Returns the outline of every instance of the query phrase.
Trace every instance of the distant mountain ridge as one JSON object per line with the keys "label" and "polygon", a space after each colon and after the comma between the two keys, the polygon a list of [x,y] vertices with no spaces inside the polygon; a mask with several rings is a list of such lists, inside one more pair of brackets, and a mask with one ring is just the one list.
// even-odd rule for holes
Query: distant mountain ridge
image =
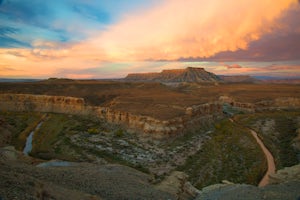
{"label": "distant mountain ridge", "polygon": [[221,81],[220,77],[219,77],[213,73],[209,72],[208,72],[203,68],[198,68],[188,67],[184,69],[180,69],[164,70],[159,73],[136,73],[128,74],[125,78],[126,81],[147,81],[166,82],[217,82]]}
{"label": "distant mountain ridge", "polygon": [[261,81],[251,76],[247,75],[219,75],[220,79],[225,82],[228,83],[255,83]]}

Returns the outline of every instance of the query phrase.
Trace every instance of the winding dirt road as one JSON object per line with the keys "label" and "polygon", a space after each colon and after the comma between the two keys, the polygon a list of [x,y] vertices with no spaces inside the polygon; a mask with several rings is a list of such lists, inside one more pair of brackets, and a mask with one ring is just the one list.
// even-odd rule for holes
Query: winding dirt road
{"label": "winding dirt road", "polygon": [[267,160],[267,163],[268,167],[267,171],[264,176],[260,182],[258,186],[261,187],[262,187],[268,184],[269,182],[269,176],[270,174],[274,174],[276,169],[274,159],[272,155],[268,149],[265,146],[261,140],[258,136],[256,132],[252,130],[250,130],[251,133],[253,137],[254,137],[261,148],[263,152],[264,153]]}
{"label": "winding dirt road", "polygon": [[[250,130],[251,135],[254,137],[262,150],[267,160],[267,163],[268,167],[266,172],[264,176],[261,180],[258,185],[260,187],[266,186],[269,182],[269,176],[270,174],[274,174],[276,169],[274,158],[270,151],[268,150],[262,141],[258,136],[258,134],[253,130],[248,128],[246,129]],[[232,118],[228,119],[233,123],[235,122]]]}

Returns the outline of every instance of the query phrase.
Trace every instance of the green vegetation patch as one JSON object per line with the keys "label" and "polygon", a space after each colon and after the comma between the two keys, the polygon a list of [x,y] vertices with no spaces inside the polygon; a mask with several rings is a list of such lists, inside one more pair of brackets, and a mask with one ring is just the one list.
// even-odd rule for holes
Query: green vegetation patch
{"label": "green vegetation patch", "polygon": [[31,155],[37,157],[44,159],[50,159],[57,158],[55,159],[74,160],[78,160],[81,155],[82,151],[81,149],[71,144],[69,137],[76,134],[84,132],[91,134],[98,134],[100,130],[103,130],[102,123],[95,119],[91,118],[76,116],[61,114],[55,114],[49,113],[40,128],[34,133],[33,142],[33,147]]}
{"label": "green vegetation patch", "polygon": [[276,168],[279,169],[292,166],[299,163],[297,156],[300,152],[294,146],[293,140],[298,136],[296,131],[300,125],[300,111],[267,111],[269,112],[258,113],[246,115],[239,115],[235,117],[238,122],[255,130],[259,135],[262,139],[266,146],[272,153],[274,157],[276,164]]}
{"label": "green vegetation patch", "polygon": [[4,123],[9,125],[6,127],[11,134],[11,139],[10,143],[18,150],[22,151],[25,145],[27,136],[29,135],[31,131],[33,131],[36,126],[37,126],[43,115],[43,114],[36,112],[0,112],[0,117],[4,122]]}
{"label": "green vegetation patch", "polygon": [[267,168],[264,155],[259,146],[248,130],[233,123],[228,120],[224,120],[215,126],[215,131],[210,136],[212,138],[205,142],[202,149],[195,154],[189,157],[184,165],[179,167],[178,169],[187,173],[192,184],[199,188],[201,188],[212,184],[219,183],[223,180],[228,180],[237,183],[246,183],[255,185],[259,182]]}

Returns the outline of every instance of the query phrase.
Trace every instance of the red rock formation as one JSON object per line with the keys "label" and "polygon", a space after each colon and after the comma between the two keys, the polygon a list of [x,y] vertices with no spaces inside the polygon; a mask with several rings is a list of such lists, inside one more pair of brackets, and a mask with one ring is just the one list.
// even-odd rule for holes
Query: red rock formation
{"label": "red rock formation", "polygon": [[138,73],[132,74],[128,74],[128,75],[125,79],[125,80],[130,81],[147,81],[168,82],[216,82],[220,80],[218,76],[212,73],[206,71],[202,68],[197,68],[187,67],[186,69],[182,69],[164,70],[160,73],[142,73],[136,74]]}

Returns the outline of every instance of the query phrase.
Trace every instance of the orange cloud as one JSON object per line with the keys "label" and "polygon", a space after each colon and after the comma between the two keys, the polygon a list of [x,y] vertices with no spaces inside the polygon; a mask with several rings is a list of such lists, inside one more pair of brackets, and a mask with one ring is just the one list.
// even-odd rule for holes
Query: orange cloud
{"label": "orange cloud", "polygon": [[[62,44],[45,41],[36,40],[32,45],[34,49],[0,49],[0,72],[1,77],[10,76],[46,77],[53,76],[63,69],[74,69],[79,70],[94,67],[101,67],[101,63],[108,61],[132,61],[155,60],[174,60],[185,57],[209,57],[223,51],[234,51],[240,49],[247,49],[249,43],[260,38],[265,34],[271,32],[274,27],[278,28],[277,20],[281,15],[286,10],[297,3],[297,0],[242,0],[238,1],[234,0],[191,0],[187,1],[177,0],[166,0],[146,11],[129,14],[116,24],[110,26],[104,31],[90,33],[90,37],[84,41],[70,44]],[[82,76],[87,78],[91,74],[86,74]],[[77,75],[69,74],[69,78]],[[235,70],[247,70],[238,68]]]}
{"label": "orange cloud", "polygon": [[165,1],[157,7],[146,12],[138,13],[130,15],[116,25],[110,27],[106,32],[102,33],[97,37],[92,38],[83,46],[90,46],[97,50],[97,46],[102,49],[110,60],[122,60],[169,59],[171,60],[183,57],[208,57],[222,51],[234,51],[240,49],[246,49],[249,42],[256,40],[276,26],[275,21],[281,14],[285,10],[295,3],[296,5],[297,0],[276,0],[278,1],[267,0],[263,1],[259,0],[228,0],[224,1],[216,0],[191,0],[187,1],[177,0]]}
{"label": "orange cloud", "polygon": [[238,64],[234,64],[232,65],[224,65],[228,68],[226,69],[238,69],[243,67]]}

